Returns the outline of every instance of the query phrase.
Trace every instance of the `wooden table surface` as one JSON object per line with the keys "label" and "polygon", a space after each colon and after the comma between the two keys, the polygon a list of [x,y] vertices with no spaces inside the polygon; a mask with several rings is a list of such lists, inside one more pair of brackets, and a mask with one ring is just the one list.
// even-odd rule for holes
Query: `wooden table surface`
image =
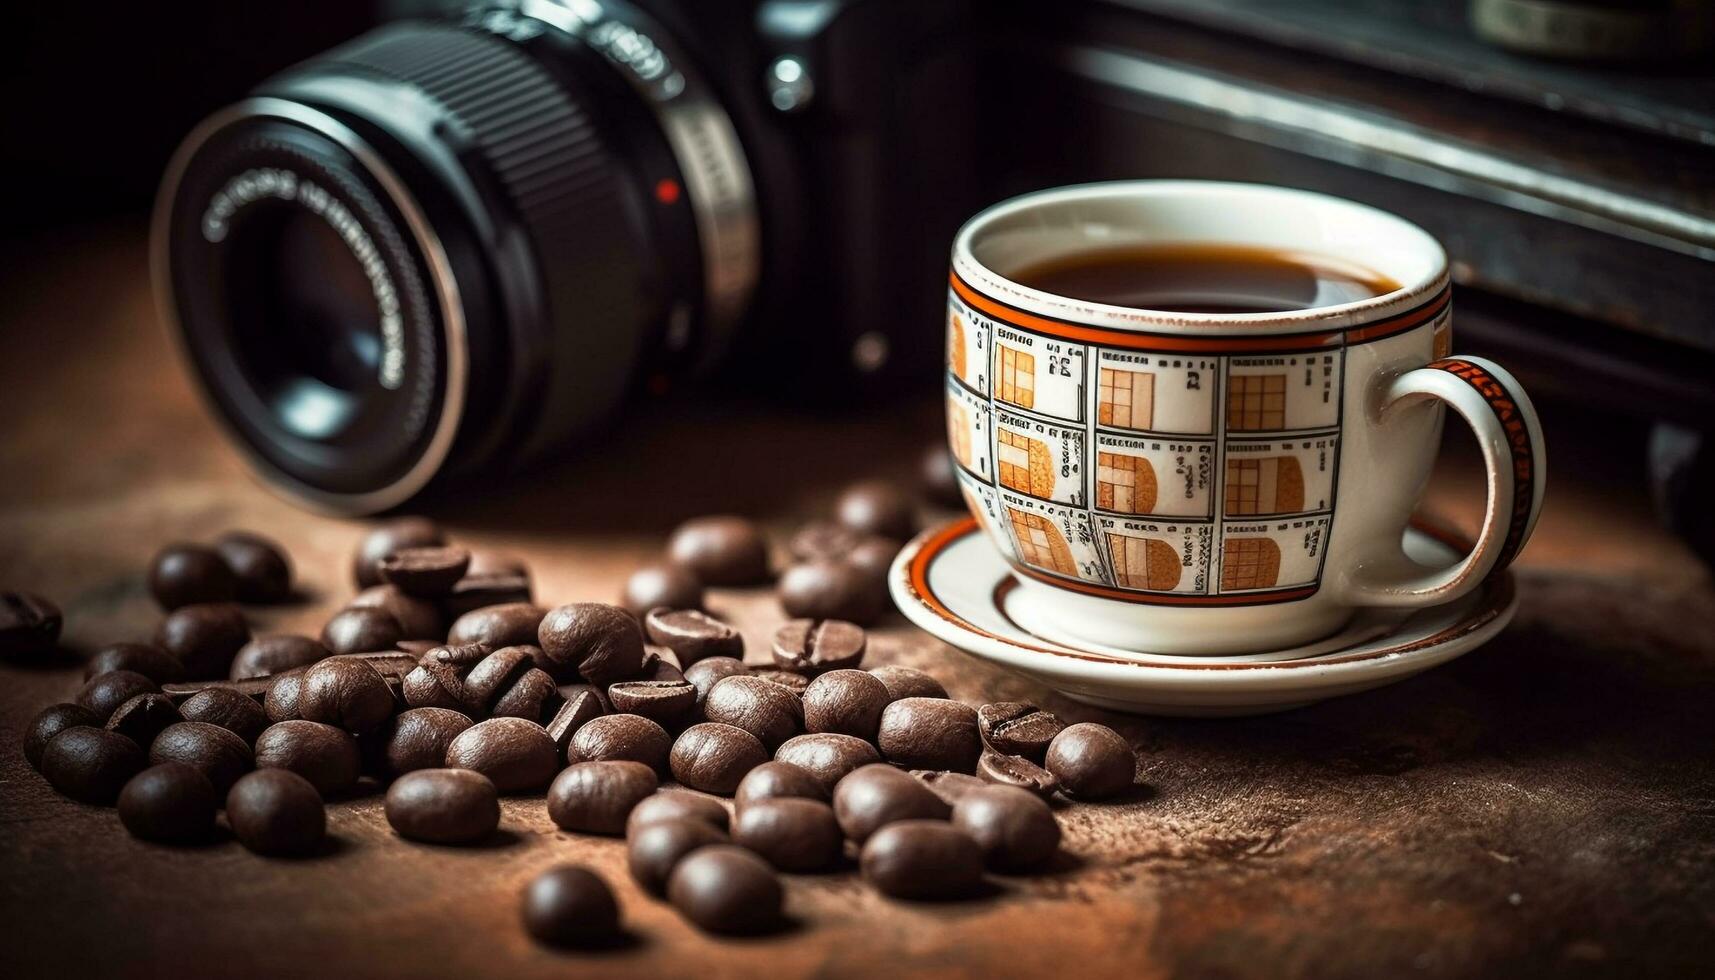
{"label": "wooden table surface", "polygon": [[[963,700],[1034,699],[1067,718],[1114,724],[1141,750],[1148,789],[1123,802],[1062,809],[1067,857],[1050,875],[1006,881],[991,899],[928,907],[887,901],[847,874],[789,879],[787,906],[799,925],[785,936],[737,941],[706,938],[630,885],[620,842],[558,833],[538,797],[506,801],[501,838],[476,850],[415,846],[391,834],[374,794],[330,806],[331,854],[300,861],[263,860],[229,840],[188,850],[145,845],[126,836],[112,811],[60,800],[21,758],[19,731],[42,705],[69,698],[81,682],[75,653],[151,631],[157,619],[141,571],[160,544],[245,526],[287,542],[310,599],[253,616],[258,629],[311,631],[351,593],[347,560],[364,524],[304,514],[256,486],[201,412],[168,354],[149,299],[140,233],[127,227],[11,247],[0,308],[0,587],[40,590],[65,607],[67,658],[47,669],[0,666],[0,975],[387,976],[405,975],[994,976],[1059,972],[1076,976],[1690,975],[1715,960],[1715,598],[1707,572],[1650,521],[1636,462],[1636,436],[1568,406],[1546,406],[1554,464],[1545,514],[1519,569],[1523,605],[1513,626],[1485,649],[1393,687],[1265,718],[1208,721],[1132,718],[1078,706],[934,641],[895,616],[877,631],[870,663],[903,662],[933,671]],[[532,562],[541,601],[607,600],[680,518],[716,510],[754,514],[780,533],[823,510],[842,482],[875,472],[905,474],[938,426],[930,393],[892,410],[836,419],[804,418],[776,406],[697,401],[646,414],[516,487],[479,482],[434,509],[461,542],[516,551]],[[564,860],[591,864],[615,886],[635,942],[601,955],[563,955],[532,944],[517,924],[520,887],[537,871]],[[1468,528],[1475,524],[1477,480],[1471,454],[1454,452],[1435,480],[1430,507]],[[767,592],[719,591],[712,606],[743,626],[755,657],[781,615]]]}

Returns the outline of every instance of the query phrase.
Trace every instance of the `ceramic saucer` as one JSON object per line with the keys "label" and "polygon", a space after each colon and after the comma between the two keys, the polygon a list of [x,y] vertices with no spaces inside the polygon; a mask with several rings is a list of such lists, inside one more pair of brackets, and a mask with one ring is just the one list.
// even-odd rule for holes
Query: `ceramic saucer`
{"label": "ceramic saucer", "polygon": [[[1285,710],[1395,682],[1451,660],[1491,639],[1511,620],[1518,603],[1512,575],[1504,571],[1461,600],[1420,610],[1364,610],[1337,635],[1303,647],[1234,656],[1175,656],[1100,647],[1082,641],[1047,639],[1040,612],[1022,595],[1005,560],[970,517],[920,535],[901,552],[890,571],[889,584],[895,602],[910,621],[959,649],[1031,677],[1076,700],[1126,712],[1169,715],[1246,715]],[[1404,536],[1406,554],[1432,568],[1450,566],[1469,546],[1441,532],[1415,525]]]}

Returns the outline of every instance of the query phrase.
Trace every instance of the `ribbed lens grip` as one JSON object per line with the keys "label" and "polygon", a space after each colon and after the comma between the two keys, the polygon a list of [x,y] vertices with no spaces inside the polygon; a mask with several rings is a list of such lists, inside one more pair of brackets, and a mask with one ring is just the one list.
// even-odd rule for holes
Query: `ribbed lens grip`
{"label": "ribbed lens grip", "polygon": [[370,73],[410,86],[440,105],[459,125],[512,206],[513,216],[531,240],[548,306],[546,343],[553,363],[570,366],[577,378],[554,377],[544,389],[540,423],[529,443],[550,444],[565,421],[588,417],[587,406],[613,404],[630,378],[628,369],[643,340],[634,319],[639,259],[620,230],[630,224],[619,162],[576,97],[517,46],[473,29],[426,22],[408,22],[381,28],[303,66],[310,72]]}
{"label": "ribbed lens grip", "polygon": [[617,207],[613,160],[586,113],[571,101],[566,91],[526,54],[504,41],[456,27],[431,24],[404,24],[384,28],[317,59],[317,65],[339,64],[382,74],[420,89],[464,124],[531,231],[544,245],[561,239],[557,232],[562,223],[587,221],[602,209]]}

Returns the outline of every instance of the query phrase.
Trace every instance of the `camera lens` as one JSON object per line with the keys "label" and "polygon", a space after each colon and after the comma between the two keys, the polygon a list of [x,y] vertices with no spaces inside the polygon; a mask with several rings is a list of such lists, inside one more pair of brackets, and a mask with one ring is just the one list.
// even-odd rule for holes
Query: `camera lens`
{"label": "camera lens", "polygon": [[382,348],[378,308],[359,263],[329,226],[300,210],[279,209],[259,219],[233,243],[233,261],[227,284],[236,352],[245,372],[263,390],[283,422],[301,437],[322,439],[339,433],[355,416],[360,395],[379,370]]}
{"label": "camera lens", "polygon": [[474,11],[465,22],[405,22],[383,28],[275,77],[192,132],[170,167],[157,208],[154,255],[160,301],[210,407],[270,484],[319,509],[362,514],[396,506],[439,479],[511,465],[558,448],[606,418],[643,377],[698,369],[719,356],[743,314],[757,275],[756,220],[749,172],[732,124],[711,89],[670,36],[636,10],[614,3],[535,3]]}

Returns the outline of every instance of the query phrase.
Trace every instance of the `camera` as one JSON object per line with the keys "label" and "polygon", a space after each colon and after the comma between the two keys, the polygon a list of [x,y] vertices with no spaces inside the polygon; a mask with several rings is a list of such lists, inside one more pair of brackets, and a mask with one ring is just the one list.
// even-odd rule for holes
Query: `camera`
{"label": "camera", "polygon": [[628,398],[703,374],[780,391],[786,399],[854,400],[915,372],[927,378],[937,363],[945,249],[960,219],[984,203],[974,114],[977,64],[969,3],[896,0],[721,2],[506,0],[388,24],[273,77],[193,130],[170,163],[156,207],[151,253],[165,317],[212,411],[270,485],[317,509],[358,515],[392,508],[430,487],[551,455],[600,427]]}

